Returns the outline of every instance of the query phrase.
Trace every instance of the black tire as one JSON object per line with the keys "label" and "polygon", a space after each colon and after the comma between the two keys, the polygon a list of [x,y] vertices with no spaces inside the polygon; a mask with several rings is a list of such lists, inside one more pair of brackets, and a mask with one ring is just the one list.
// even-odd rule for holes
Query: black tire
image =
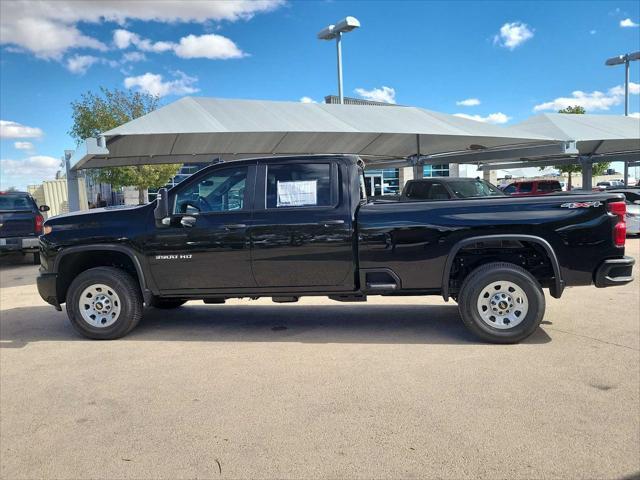
{"label": "black tire", "polygon": [[186,300],[180,299],[164,299],[159,297],[153,296],[149,302],[149,306],[160,309],[174,309],[179,307],[186,303]]}
{"label": "black tire", "polygon": [[36,265],[40,265],[41,261],[40,260],[40,256],[39,252],[34,252],[33,255],[33,264]]}
{"label": "black tire", "polygon": [[[76,331],[87,338],[102,340],[108,340],[120,338],[129,333],[138,323],[142,316],[143,302],[138,283],[127,273],[120,269],[109,267],[96,267],[83,272],[75,278],[69,287],[66,297],[66,309],[71,324]],[[80,310],[80,297],[85,289],[96,284],[102,284],[107,286],[115,292],[120,301],[120,312],[114,323],[106,327],[97,327],[90,324],[84,319]]]}
{"label": "black tire", "polygon": [[[545,298],[541,287],[537,280],[526,270],[512,263],[494,262],[482,266],[471,272],[464,281],[460,290],[458,301],[459,310],[462,320],[469,330],[482,339],[492,343],[506,344],[517,343],[531,335],[539,326],[543,318],[545,310]],[[528,301],[528,310],[522,321],[513,327],[500,329],[492,326],[482,318],[478,304],[479,298],[485,288],[495,282],[504,282],[504,281],[513,283],[525,293]]]}

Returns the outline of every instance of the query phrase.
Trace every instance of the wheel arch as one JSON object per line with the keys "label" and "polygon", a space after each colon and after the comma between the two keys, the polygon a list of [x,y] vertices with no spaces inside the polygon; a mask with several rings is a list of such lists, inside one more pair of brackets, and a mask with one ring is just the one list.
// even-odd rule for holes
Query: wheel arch
{"label": "wheel arch", "polygon": [[535,235],[519,234],[498,235],[491,235],[475,236],[463,239],[457,242],[452,248],[446,260],[443,272],[442,281],[442,296],[446,302],[450,296],[449,288],[451,272],[454,260],[461,249],[467,246],[475,243],[502,240],[509,240],[527,242],[536,244],[542,247],[549,259],[554,273],[554,284],[550,289],[550,294],[555,298],[560,298],[564,289],[564,282],[561,277],[561,271],[557,256],[553,248],[548,241]]}
{"label": "wheel arch", "polygon": [[[59,301],[64,302],[67,290],[73,278],[66,278],[71,273],[78,273],[97,266],[105,266],[105,262],[92,259],[87,260],[86,254],[97,254],[101,252],[108,252],[110,260],[118,257],[127,259],[133,269],[131,273],[135,273],[136,280],[146,303],[151,295],[142,265],[136,253],[129,247],[123,245],[105,244],[94,244],[90,245],[76,246],[63,249],[56,258],[53,271],[58,274],[58,282],[57,294]],[[78,268],[69,270],[66,266],[74,259],[78,260],[80,257],[84,257]]]}

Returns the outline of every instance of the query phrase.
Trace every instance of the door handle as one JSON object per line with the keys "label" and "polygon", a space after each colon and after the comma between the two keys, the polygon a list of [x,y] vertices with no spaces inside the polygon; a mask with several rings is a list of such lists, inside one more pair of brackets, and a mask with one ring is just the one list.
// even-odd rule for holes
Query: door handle
{"label": "door handle", "polygon": [[225,223],[224,228],[228,230],[232,230],[243,229],[247,227],[247,225],[245,224],[226,224]]}
{"label": "door handle", "polygon": [[189,216],[183,216],[180,220],[180,224],[184,227],[193,227],[195,224],[197,219],[195,217]]}
{"label": "door handle", "polygon": [[326,220],[328,221],[319,222],[319,225],[325,226],[326,227],[336,225],[342,225],[346,222],[343,220]]}

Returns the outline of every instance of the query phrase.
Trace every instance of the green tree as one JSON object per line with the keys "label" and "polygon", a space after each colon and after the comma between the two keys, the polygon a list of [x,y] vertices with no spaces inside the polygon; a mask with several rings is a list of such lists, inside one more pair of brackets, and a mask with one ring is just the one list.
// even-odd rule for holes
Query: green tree
{"label": "green tree", "polygon": [[[78,143],[89,137],[96,137],[102,133],[155,110],[158,106],[159,98],[145,93],[126,91],[101,87],[99,94],[89,91],[81,95],[80,100],[71,103],[72,111],[73,125],[69,133]],[[149,188],[158,188],[164,185],[180,168],[180,164],[164,164],[162,165],[146,165],[115,167],[108,167],[90,170],[89,174],[98,182],[111,184],[113,188],[120,188],[126,186],[135,186],[139,191],[139,202],[144,203],[144,191]]]}
{"label": "green tree", "polygon": [[585,114],[586,110],[581,106],[577,105],[575,106],[568,106],[565,108],[558,111],[558,113],[569,114]]}
{"label": "green tree", "polygon": [[[566,173],[568,176],[568,190],[572,190],[572,174],[581,172],[582,168],[580,164],[572,164],[568,165],[561,165],[553,167],[562,173]],[[611,164],[608,162],[601,162],[599,163],[594,163],[592,169],[594,176],[604,175]],[[586,110],[581,106],[577,105],[575,106],[568,106],[565,108],[558,111],[558,113],[565,114],[585,114]]]}

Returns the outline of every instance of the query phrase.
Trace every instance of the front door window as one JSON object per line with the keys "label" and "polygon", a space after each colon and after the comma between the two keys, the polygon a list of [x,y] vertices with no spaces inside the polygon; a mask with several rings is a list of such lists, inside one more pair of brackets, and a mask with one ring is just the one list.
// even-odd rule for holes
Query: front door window
{"label": "front door window", "polygon": [[215,171],[180,191],[176,197],[174,213],[179,214],[194,214],[215,212],[239,211],[245,209],[245,189],[247,174],[247,167],[232,167]]}

